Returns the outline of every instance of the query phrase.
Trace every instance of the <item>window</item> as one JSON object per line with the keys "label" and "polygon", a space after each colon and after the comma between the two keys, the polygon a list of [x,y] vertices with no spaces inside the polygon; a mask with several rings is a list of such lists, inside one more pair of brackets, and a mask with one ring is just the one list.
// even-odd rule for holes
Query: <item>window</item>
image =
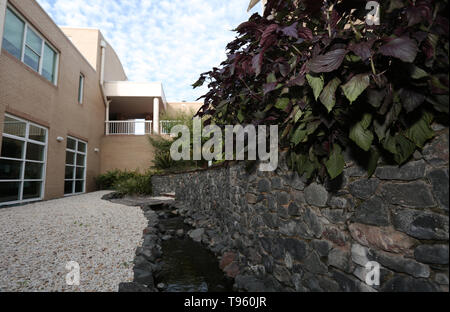
{"label": "window", "polygon": [[83,74],[80,74],[79,79],[78,99],[78,103],[81,104],[83,104],[84,85],[84,82],[85,78]]}
{"label": "window", "polygon": [[48,42],[45,41],[41,35],[37,32],[17,13],[12,8],[7,7],[5,19],[5,23],[3,41],[3,45],[4,49],[17,58],[51,82],[56,84],[56,79],[58,55]]}
{"label": "window", "polygon": [[67,138],[66,155],[65,177],[64,186],[64,195],[70,195],[77,194],[85,192],[86,167],[87,149],[87,143],[77,139],[70,137]]}
{"label": "window", "polygon": [[2,139],[2,145],[0,157],[0,205],[12,204],[42,199],[45,179],[46,156],[47,146],[47,129],[22,119],[9,115],[5,115]]}

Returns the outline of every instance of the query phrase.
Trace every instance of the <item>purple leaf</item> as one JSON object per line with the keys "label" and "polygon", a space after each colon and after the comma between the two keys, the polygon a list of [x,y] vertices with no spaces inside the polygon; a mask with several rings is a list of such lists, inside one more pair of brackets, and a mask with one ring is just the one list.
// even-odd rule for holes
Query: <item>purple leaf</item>
{"label": "purple leaf", "polygon": [[257,77],[260,74],[263,56],[263,52],[260,53],[255,55],[252,59],[252,67],[254,70]]}
{"label": "purple leaf", "polygon": [[358,43],[356,44],[350,44],[349,49],[362,59],[364,61],[371,57],[371,49],[374,42],[372,39],[371,41]]}
{"label": "purple leaf", "polygon": [[329,52],[323,55],[319,55],[315,57],[307,62],[307,70],[317,73],[327,72],[331,72],[339,68],[344,58],[348,51],[344,49],[338,49]]}
{"label": "purple leaf", "polygon": [[300,38],[299,37],[297,28],[298,22],[296,22],[290,26],[286,27],[282,29],[283,34],[285,34],[287,36],[292,37],[296,39]]}
{"label": "purple leaf", "polygon": [[392,40],[387,43],[379,48],[379,53],[386,56],[391,56],[399,59],[405,62],[411,63],[415,60],[418,50],[417,45],[415,41],[406,36],[402,36],[404,37],[399,37]]}
{"label": "purple leaf", "polygon": [[277,82],[270,82],[272,83],[268,83],[264,84],[263,88],[264,94],[265,95],[270,92],[274,90],[275,90],[276,86],[277,86]]}

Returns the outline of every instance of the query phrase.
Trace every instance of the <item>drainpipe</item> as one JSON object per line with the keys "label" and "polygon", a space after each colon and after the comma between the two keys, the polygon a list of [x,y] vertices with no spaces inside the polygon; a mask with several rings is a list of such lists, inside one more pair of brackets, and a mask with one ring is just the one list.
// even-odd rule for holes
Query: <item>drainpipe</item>
{"label": "drainpipe", "polygon": [[104,85],[104,70],[105,64],[106,46],[106,42],[102,39],[100,43],[101,51],[101,55],[100,76],[100,88],[103,98],[105,106],[105,115],[106,113],[105,120],[105,134],[109,136],[109,126],[110,126],[108,122],[109,120],[109,114],[110,102],[107,98],[105,94]]}
{"label": "drainpipe", "polygon": [[106,46],[106,42],[103,40],[102,39],[100,44],[101,50],[101,60],[100,77],[100,83],[102,87],[104,84],[104,74],[105,64]]}
{"label": "drainpipe", "polygon": [[0,0],[0,54],[2,48],[3,28],[5,23],[6,7],[6,0]]}

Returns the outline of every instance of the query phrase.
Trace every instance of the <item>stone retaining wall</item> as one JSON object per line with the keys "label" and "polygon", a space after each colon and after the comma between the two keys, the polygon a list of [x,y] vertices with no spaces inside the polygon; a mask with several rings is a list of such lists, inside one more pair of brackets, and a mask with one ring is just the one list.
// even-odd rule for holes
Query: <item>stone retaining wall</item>
{"label": "stone retaining wall", "polygon": [[[422,153],[416,152],[412,161],[402,167],[381,165],[372,178],[368,179],[365,170],[347,156],[345,173],[334,182],[305,184],[305,180],[290,172],[282,160],[278,169],[270,173],[257,172],[247,173],[243,162],[210,169],[171,175],[154,176],[152,182],[155,195],[166,192],[175,191],[180,210],[196,228],[202,229],[202,241],[222,258],[221,266],[228,275],[236,278],[236,284],[241,290],[258,291],[264,290],[285,291],[448,291],[448,241],[449,237],[448,196],[449,179],[448,162],[448,128],[440,130],[437,137],[423,149]],[[381,266],[381,285],[368,286],[365,282],[366,272],[365,265],[370,261],[377,261]]]}

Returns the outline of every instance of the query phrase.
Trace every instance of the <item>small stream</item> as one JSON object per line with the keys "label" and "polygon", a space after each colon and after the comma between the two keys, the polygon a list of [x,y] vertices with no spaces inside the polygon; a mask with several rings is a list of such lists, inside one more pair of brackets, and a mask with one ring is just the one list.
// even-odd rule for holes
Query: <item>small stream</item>
{"label": "small stream", "polygon": [[[163,283],[166,287],[161,291],[172,292],[231,292],[233,289],[233,281],[225,276],[223,272],[219,269],[219,264],[216,256],[200,243],[193,241],[186,233],[193,228],[186,224],[182,217],[171,214],[167,206],[161,206],[162,210],[158,210],[159,218],[159,228],[163,228],[165,233],[172,233],[171,238],[162,242],[161,246],[162,248],[161,270],[155,277],[155,284]],[[184,235],[174,234],[182,228]]]}

